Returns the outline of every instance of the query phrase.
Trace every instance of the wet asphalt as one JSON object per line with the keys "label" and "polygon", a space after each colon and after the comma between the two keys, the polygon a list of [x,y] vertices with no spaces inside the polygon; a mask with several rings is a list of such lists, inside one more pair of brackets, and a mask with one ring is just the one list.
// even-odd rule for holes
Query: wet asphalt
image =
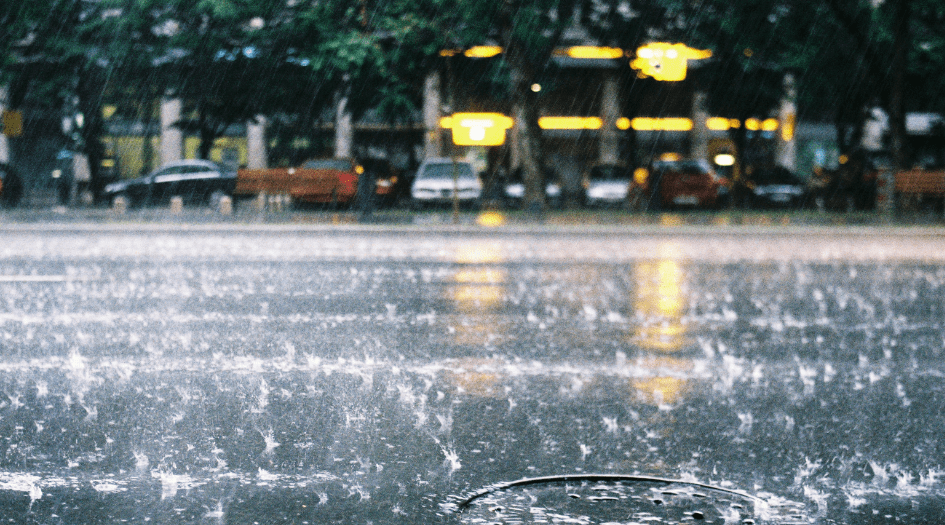
{"label": "wet asphalt", "polygon": [[[12,523],[285,523],[575,522],[936,523],[945,519],[945,364],[945,236],[937,225],[829,224],[770,219],[759,224],[719,224],[712,221],[586,224],[568,220],[482,226],[466,214],[457,227],[446,217],[400,225],[328,220],[243,222],[122,220],[6,221],[0,227],[0,519]],[[458,509],[454,503],[486,485],[529,477],[589,473],[625,474],[696,483],[705,494],[646,492],[598,488],[577,482],[558,491],[500,490],[473,508]],[[714,486],[746,495],[738,506]]]}

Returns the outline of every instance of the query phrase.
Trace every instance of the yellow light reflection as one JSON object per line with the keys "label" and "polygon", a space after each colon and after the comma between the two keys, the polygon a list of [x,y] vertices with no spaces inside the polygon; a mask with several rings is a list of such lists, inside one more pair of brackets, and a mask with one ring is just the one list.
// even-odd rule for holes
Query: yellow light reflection
{"label": "yellow light reflection", "polygon": [[477,218],[476,223],[485,227],[499,227],[505,224],[505,215],[496,211],[487,211],[480,214]]}
{"label": "yellow light reflection", "polygon": [[680,215],[672,214],[663,214],[660,218],[660,224],[663,226],[681,226],[685,223]]}
{"label": "yellow light reflection", "polygon": [[686,303],[684,294],[685,274],[683,266],[679,261],[681,253],[680,247],[674,243],[662,243],[656,250],[656,260],[638,263],[634,268],[633,279],[637,286],[634,301],[636,316],[644,320],[634,327],[631,340],[641,351],[632,361],[628,359],[627,364],[651,374],[632,380],[631,384],[637,401],[659,406],[676,404],[686,393],[689,373],[693,366],[692,360],[674,355],[685,346],[687,329],[682,320],[686,310]]}
{"label": "yellow light reflection", "polygon": [[755,118],[750,118],[745,121],[745,126],[747,130],[753,131],[757,131],[761,129],[761,121]]}
{"label": "yellow light reflection", "polygon": [[473,244],[463,244],[456,249],[455,256],[456,263],[467,264],[474,264],[497,263],[504,261],[504,254],[500,245],[489,243],[477,243]]}
{"label": "yellow light reflection", "polygon": [[444,370],[443,375],[447,383],[464,393],[478,397],[495,398],[507,395],[500,386],[506,375],[501,371],[502,364],[491,359],[473,358],[461,358],[449,361],[449,368]]}
{"label": "yellow light reflection", "polygon": [[621,130],[626,130],[630,129],[631,125],[630,119],[625,117],[621,117],[616,120],[616,127]]}
{"label": "yellow light reflection", "polygon": [[634,339],[642,348],[664,351],[675,351],[681,348],[685,341],[686,329],[682,321],[685,305],[682,289],[684,276],[682,268],[676,260],[667,258],[654,262],[639,263],[635,268],[635,280],[638,285],[635,307],[636,312],[649,321],[637,327]]}
{"label": "yellow light reflection", "polygon": [[504,260],[501,247],[492,243],[462,244],[455,249],[455,262],[465,265],[453,272],[450,284],[445,288],[445,294],[455,305],[455,314],[450,325],[450,332],[453,343],[461,345],[482,346],[501,336],[501,331],[504,325],[496,312],[503,304],[508,276],[505,268],[496,265]]}
{"label": "yellow light reflection", "polygon": [[686,384],[686,380],[681,378],[671,377],[654,377],[635,381],[633,385],[644,402],[650,403],[656,405],[666,404],[671,405],[677,403],[680,399],[685,390]]}

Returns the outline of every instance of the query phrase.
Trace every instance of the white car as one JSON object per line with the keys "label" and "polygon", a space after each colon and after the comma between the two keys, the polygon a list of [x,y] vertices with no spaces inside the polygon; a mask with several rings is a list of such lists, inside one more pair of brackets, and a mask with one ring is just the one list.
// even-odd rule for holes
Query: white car
{"label": "white car", "polygon": [[617,206],[626,202],[632,173],[627,167],[619,164],[599,164],[591,167],[585,174],[583,183],[585,190],[585,205],[590,206]]}
{"label": "white car", "polygon": [[453,203],[455,195],[461,204],[469,205],[477,203],[482,195],[483,186],[471,163],[464,161],[454,161],[448,158],[432,158],[424,161],[418,169],[411,188],[411,196],[414,207],[422,207],[428,205]]}

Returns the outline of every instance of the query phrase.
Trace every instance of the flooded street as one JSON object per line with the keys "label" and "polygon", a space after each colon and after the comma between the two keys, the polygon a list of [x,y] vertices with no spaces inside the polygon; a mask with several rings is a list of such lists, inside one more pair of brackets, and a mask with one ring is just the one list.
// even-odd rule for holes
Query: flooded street
{"label": "flooded street", "polygon": [[[945,519],[945,237],[925,229],[830,228],[618,228],[580,234],[568,229],[509,230],[393,228],[102,226],[23,226],[6,227],[0,237],[0,523],[642,523],[646,522],[789,523],[937,523]],[[500,490],[466,508],[455,503],[485,486],[518,479],[566,474],[622,474],[688,482],[706,492],[669,505],[624,487],[591,506],[574,508],[582,481],[557,496],[523,488],[533,505],[514,517]],[[719,502],[728,490],[746,501],[741,507]],[[699,498],[713,513],[682,508]]]}

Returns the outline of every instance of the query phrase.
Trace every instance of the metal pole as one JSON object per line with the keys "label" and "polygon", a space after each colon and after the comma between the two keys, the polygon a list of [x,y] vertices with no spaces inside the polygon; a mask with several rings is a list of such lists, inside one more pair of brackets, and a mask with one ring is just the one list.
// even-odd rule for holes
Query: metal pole
{"label": "metal pole", "polygon": [[458,225],[459,219],[459,215],[458,174],[458,160],[454,154],[452,158],[453,192],[453,223]]}

